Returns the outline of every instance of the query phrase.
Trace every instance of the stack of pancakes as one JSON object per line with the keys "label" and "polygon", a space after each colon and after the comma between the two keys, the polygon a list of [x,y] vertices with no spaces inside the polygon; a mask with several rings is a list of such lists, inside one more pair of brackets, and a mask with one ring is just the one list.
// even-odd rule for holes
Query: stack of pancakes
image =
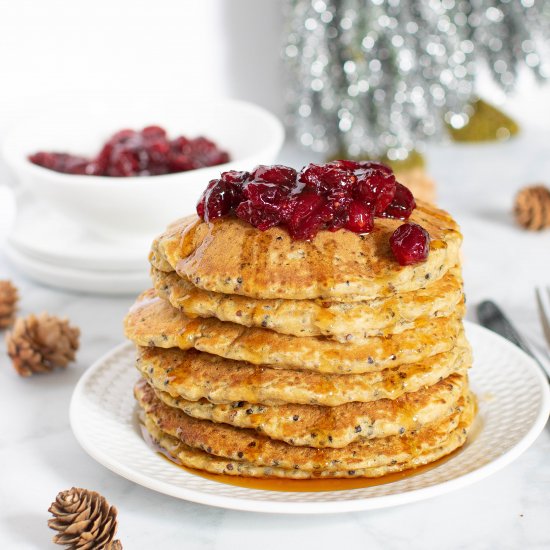
{"label": "stack of pancakes", "polygon": [[320,232],[311,242],[293,241],[283,228],[276,227],[263,232],[232,216],[209,224],[194,217],[178,221],[154,242],[150,257],[154,287],[140,296],[125,320],[126,335],[138,346],[137,368],[142,375],[134,390],[144,424],[154,441],[184,466],[218,474],[299,479],[317,478],[374,477],[431,463],[463,445],[475,413],[475,401],[469,391],[467,373],[473,358],[463,330],[464,301],[459,261],[460,234],[454,220],[447,213],[421,202],[409,220],[423,226],[431,235],[430,253],[426,262],[401,267],[393,257],[388,239],[402,221],[377,218],[373,232],[362,236],[345,230]]}

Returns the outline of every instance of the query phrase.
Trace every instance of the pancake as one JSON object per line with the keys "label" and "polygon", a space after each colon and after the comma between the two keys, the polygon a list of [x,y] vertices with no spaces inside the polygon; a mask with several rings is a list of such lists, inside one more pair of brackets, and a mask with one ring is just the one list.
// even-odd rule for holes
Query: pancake
{"label": "pancake", "polygon": [[321,471],[309,472],[298,469],[289,470],[278,467],[267,467],[257,466],[249,462],[224,459],[184,444],[178,439],[169,435],[158,428],[151,419],[143,418],[144,425],[154,442],[167,456],[171,456],[175,462],[191,469],[200,470],[214,474],[261,478],[276,478],[296,480],[342,478],[374,478],[414,468],[434,462],[453,452],[465,443],[470,425],[465,421],[460,423],[457,429],[450,433],[448,438],[440,446],[421,453],[401,462],[375,468],[337,471]]}
{"label": "pancake", "polygon": [[[214,404],[206,400],[192,401],[172,396],[161,389],[153,388],[158,398],[168,406],[181,409],[184,413],[195,418],[228,424],[239,428],[254,429],[270,438],[280,440],[293,445],[340,448],[359,440],[401,435],[421,428],[451,414],[454,410],[467,385],[467,376],[453,374],[442,381],[413,393],[407,393],[395,400],[383,399],[367,403],[354,402],[334,407],[292,404],[271,406],[240,401],[229,404]],[[142,378],[138,384],[147,384]]]}
{"label": "pancake", "polygon": [[462,346],[457,346],[449,352],[433,356],[420,363],[403,365],[382,371],[362,374],[322,374],[313,372],[278,369],[230,360],[194,350],[185,351],[173,348],[168,349],[139,347],[136,367],[155,388],[161,388],[172,396],[194,401],[204,398],[214,403],[228,403],[243,401],[268,405],[289,403],[334,406],[356,401],[365,402],[386,398],[395,399],[407,392],[414,392],[425,386],[430,386],[456,372],[462,373],[471,366],[471,352],[465,341]]}
{"label": "pancake", "polygon": [[203,450],[209,454],[237,462],[242,461],[266,468],[281,468],[285,470],[298,470],[310,473],[349,471],[387,467],[397,463],[402,463],[445,445],[457,430],[466,436],[466,427],[471,424],[475,407],[473,398],[469,395],[461,401],[456,411],[442,421],[407,435],[359,441],[340,449],[326,448],[299,447],[272,440],[252,430],[245,430],[190,417],[181,411],[167,406],[158,399],[149,387],[136,387],[136,398],[147,419],[166,434],[176,438],[189,447]]}
{"label": "pancake", "polygon": [[399,265],[392,254],[389,243],[390,235],[404,222],[392,219],[376,219],[374,230],[365,236],[342,230],[334,232],[321,231],[310,241],[294,241],[282,227],[275,227],[263,232],[237,218],[227,217],[208,224],[195,217],[187,218],[173,225],[154,241],[149,259],[154,267],[163,271],[175,271],[200,289],[226,294],[234,294],[263,299],[333,299],[339,301],[346,298],[361,301],[417,290],[423,287],[428,279],[435,281],[444,276],[447,271],[459,263],[459,249],[462,238],[456,223],[447,213],[420,201],[409,220],[424,227],[431,236],[430,254],[425,262],[407,266]]}
{"label": "pancake", "polygon": [[260,328],[251,328],[215,319],[189,319],[177,309],[155,295],[155,290],[149,290],[141,295],[126,317],[125,322],[125,335],[139,346],[150,346],[166,348],[195,349],[238,361],[244,361],[258,365],[282,366],[286,369],[300,369],[326,373],[362,373],[379,371],[390,367],[421,361],[430,356],[450,351],[464,338],[461,317],[464,305],[457,306],[453,317],[416,319],[415,328],[392,337],[369,337],[356,344],[353,339],[343,343],[320,337],[307,337],[299,338]]}
{"label": "pancake", "polygon": [[263,300],[246,297],[235,294],[224,294],[202,290],[173,272],[169,273],[152,268],[151,274],[154,286],[160,296],[182,311],[188,317],[216,318],[249,327],[260,327],[295,336],[327,336],[341,342],[349,341],[351,335],[355,340],[378,335],[397,334],[414,327],[416,318],[450,317],[463,299],[462,282],[458,268],[454,268],[440,279],[414,292],[401,293],[364,302],[341,302],[314,300],[285,300],[281,299]]}

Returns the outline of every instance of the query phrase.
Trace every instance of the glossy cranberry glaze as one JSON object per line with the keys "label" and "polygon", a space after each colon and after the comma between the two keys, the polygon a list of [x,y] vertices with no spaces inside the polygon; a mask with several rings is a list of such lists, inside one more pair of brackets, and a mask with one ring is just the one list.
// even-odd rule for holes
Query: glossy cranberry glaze
{"label": "glossy cranberry glaze", "polygon": [[343,229],[362,234],[373,231],[376,216],[407,220],[416,206],[412,193],[408,189],[396,181],[391,169],[379,163],[363,161],[337,160],[323,165],[310,164],[298,172],[292,168],[280,165],[256,167],[252,172],[225,172],[217,179],[211,181],[199,200],[197,207],[197,214],[207,222],[225,216],[233,214],[263,231],[275,226],[284,226],[294,240],[311,240],[321,230],[335,231]]}
{"label": "glossy cranberry glaze", "polygon": [[225,163],[229,161],[229,155],[218,148],[216,144],[203,137],[191,139],[181,136],[170,140],[165,130],[158,126],[149,126],[140,131],[125,129],[114,134],[103,146],[96,158],[86,158],[65,153],[47,152],[39,152],[29,156],[29,160],[33,163],[52,170],[69,174],[92,175],[118,177],[159,175],[186,171]]}
{"label": "glossy cranberry glaze", "polygon": [[393,253],[400,265],[409,265],[424,261],[428,257],[430,245],[430,237],[427,231],[419,225],[414,223],[405,223],[396,229],[390,238],[390,245]]}

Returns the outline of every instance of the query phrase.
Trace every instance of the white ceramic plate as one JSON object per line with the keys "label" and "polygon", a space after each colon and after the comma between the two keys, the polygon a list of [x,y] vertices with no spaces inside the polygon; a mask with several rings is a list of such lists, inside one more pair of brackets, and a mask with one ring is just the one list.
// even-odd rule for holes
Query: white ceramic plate
{"label": "white ceramic plate", "polygon": [[123,243],[99,237],[88,231],[82,226],[64,217],[44,203],[34,199],[27,194],[20,194],[17,201],[17,216],[8,240],[11,245],[22,253],[38,261],[67,268],[92,271],[129,272],[149,272],[147,259],[151,243],[150,239]]}
{"label": "white ceramic plate", "polygon": [[479,399],[479,415],[468,442],[454,457],[434,468],[392,483],[359,489],[327,492],[277,492],[243,488],[216,482],[191,474],[160,458],[142,439],[137,421],[132,389],[138,375],[133,365],[135,354],[132,344],[123,344],[99,360],[83,375],[76,387],[71,401],[70,418],[74,434],[85,450],[100,463],[123,477],[156,491],[194,502],[233,509],[277,513],[331,513],[372,509],[398,505],[442,494],[477,481],[497,471],[514,460],[531,445],[544,427],[550,411],[550,389],[533,360],[506,340],[479,326],[467,323],[467,334],[474,349],[475,361],[471,374],[471,384]]}
{"label": "white ceramic plate", "polygon": [[7,242],[3,247],[3,251],[8,259],[19,269],[32,279],[43,284],[60,289],[94,294],[111,295],[134,295],[150,287],[151,283],[146,271],[142,269],[135,271],[100,271],[79,269],[45,262],[31,256]]}

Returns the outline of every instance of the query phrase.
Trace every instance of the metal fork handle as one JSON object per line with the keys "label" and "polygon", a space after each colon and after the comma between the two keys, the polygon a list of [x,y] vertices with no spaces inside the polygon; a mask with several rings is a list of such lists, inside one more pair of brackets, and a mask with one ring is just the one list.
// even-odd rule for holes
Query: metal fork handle
{"label": "metal fork handle", "polygon": [[[545,306],[543,297],[542,297],[540,289],[536,287],[535,292],[536,298],[539,315],[541,322],[543,333],[548,345],[550,346],[550,310]],[[550,290],[546,289],[547,292],[550,300]]]}
{"label": "metal fork handle", "polygon": [[479,304],[477,308],[477,312],[480,323],[484,326],[490,329],[504,337],[521,349],[536,361],[548,381],[550,382],[550,377],[545,367],[540,360],[526,343],[508,319],[501,310],[494,302],[487,300]]}
{"label": "metal fork handle", "polygon": [[537,359],[534,354],[499,307],[492,301],[488,300],[482,302],[478,305],[477,312],[481,322],[484,326],[488,326],[493,330],[507,339],[535,359]]}

